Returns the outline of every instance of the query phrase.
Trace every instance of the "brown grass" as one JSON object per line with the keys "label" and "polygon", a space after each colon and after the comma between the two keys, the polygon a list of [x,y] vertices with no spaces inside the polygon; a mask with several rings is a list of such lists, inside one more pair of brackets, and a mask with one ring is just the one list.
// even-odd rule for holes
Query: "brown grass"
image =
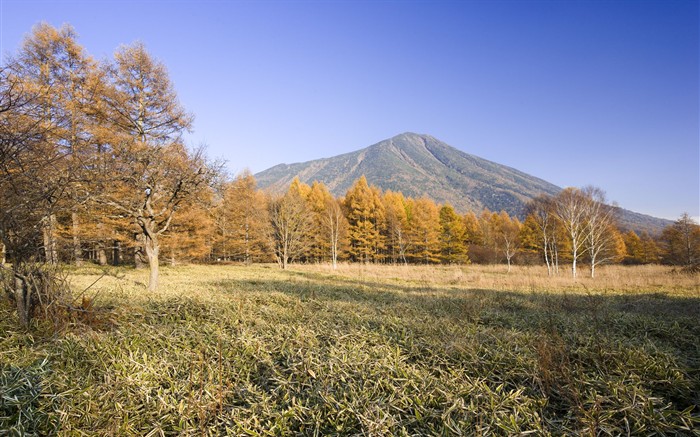
{"label": "brown grass", "polygon": [[293,265],[292,271],[309,272],[331,275],[369,282],[386,280],[411,287],[426,288],[443,287],[528,292],[534,291],[567,292],[665,293],[700,297],[700,274],[690,274],[684,273],[673,267],[657,265],[629,266],[614,265],[597,267],[595,278],[590,278],[587,268],[580,268],[578,277],[574,280],[569,266],[561,266],[559,275],[547,277],[547,269],[541,266],[513,266],[510,273],[504,265],[430,266],[417,265],[403,266],[340,264],[335,271],[330,265],[320,265]]}
{"label": "brown grass", "polygon": [[[273,266],[184,266],[162,269],[161,290],[150,294],[145,288],[148,272],[125,269],[112,270],[84,294],[96,308],[109,309],[109,324],[77,323],[58,336],[44,336],[40,325],[29,333],[15,329],[10,306],[0,304],[0,435],[508,435],[531,433],[538,435],[698,435],[700,392],[700,300],[697,276],[687,276],[659,266],[602,268],[597,279],[548,278],[542,267],[516,267],[508,274],[504,266],[392,266],[342,265],[336,271],[325,265],[305,265],[283,271]],[[74,269],[68,276],[77,295],[104,273],[97,267]]]}

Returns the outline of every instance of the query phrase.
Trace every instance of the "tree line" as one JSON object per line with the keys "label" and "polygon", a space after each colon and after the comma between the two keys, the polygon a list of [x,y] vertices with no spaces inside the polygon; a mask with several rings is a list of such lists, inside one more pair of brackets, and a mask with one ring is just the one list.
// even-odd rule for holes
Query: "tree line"
{"label": "tree line", "polygon": [[542,195],[527,204],[524,221],[503,212],[488,211],[459,213],[449,204],[439,205],[427,197],[414,199],[390,190],[384,191],[368,183],[364,176],[357,180],[343,197],[335,198],[324,184],[317,181],[309,185],[294,179],[284,194],[275,196],[256,189],[254,176],[245,172],[224,185],[221,207],[211,209],[214,232],[208,261],[270,262],[276,260],[283,269],[291,262],[336,264],[338,260],[396,264],[437,264],[502,263],[510,267],[512,263],[545,265],[550,275],[559,274],[561,264],[571,265],[572,276],[577,276],[580,262],[586,262],[590,276],[595,276],[596,266],[611,263],[640,264],[662,263],[692,265],[700,261],[700,227],[686,214],[657,236],[632,231],[622,232],[618,226],[619,208],[608,203],[602,190],[595,187],[567,188],[555,196]]}
{"label": "tree line", "polygon": [[383,192],[360,177],[341,199],[333,196],[324,184],[293,181],[285,193],[275,195],[258,190],[250,172],[229,179],[221,172],[221,165],[207,159],[202,147],[193,149],[184,144],[183,134],[192,128],[193,116],[181,106],[164,65],[152,57],[141,43],[118,47],[112,59],[97,62],[85,52],[72,28],[39,24],[30,32],[16,54],[6,60],[0,68],[0,233],[3,260],[13,264],[7,290],[20,307],[30,308],[39,264],[73,263],[128,264],[150,267],[149,290],[157,287],[159,265],[163,262],[277,262],[283,269],[293,262],[328,262],[334,266],[340,261],[406,264],[505,263],[545,263],[550,274],[558,274],[560,263],[570,263],[575,277],[578,263],[587,262],[592,276],[597,265],[610,262],[694,264],[698,262],[698,227],[686,214],[658,239],[647,234],[621,233],[616,224],[616,208],[608,204],[602,191],[596,188],[567,189],[557,196],[533,199],[523,221],[502,212],[458,213],[451,205],[438,205],[429,198],[412,199],[391,191]]}

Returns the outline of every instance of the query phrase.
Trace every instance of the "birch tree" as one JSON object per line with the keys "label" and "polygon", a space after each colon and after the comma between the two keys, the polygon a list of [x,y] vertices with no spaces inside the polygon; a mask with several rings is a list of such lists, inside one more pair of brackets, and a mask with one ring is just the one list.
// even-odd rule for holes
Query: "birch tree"
{"label": "birch tree", "polygon": [[590,274],[591,278],[595,278],[595,267],[604,263],[620,259],[620,245],[621,237],[616,228],[616,207],[607,204],[605,193],[600,188],[589,186],[582,189],[581,193],[584,197],[586,201],[586,207],[584,228],[585,244],[586,252],[588,256],[590,264]]}
{"label": "birch tree", "polygon": [[556,271],[557,249],[556,228],[557,224],[555,214],[555,205],[552,197],[545,195],[540,195],[529,202],[526,208],[527,215],[526,222],[533,225],[536,237],[538,241],[536,244],[542,253],[548,272],[548,276],[552,276]]}
{"label": "birch tree", "polygon": [[586,245],[586,217],[589,202],[585,195],[579,189],[570,187],[565,189],[554,198],[554,213],[564,229],[571,243],[572,273],[573,278],[577,278],[577,262],[585,251]]}
{"label": "birch tree", "polygon": [[340,202],[336,199],[331,197],[326,199],[326,204],[322,222],[323,228],[328,236],[330,243],[332,269],[336,269],[342,243],[347,235],[348,224],[346,219]]}
{"label": "birch tree", "polygon": [[495,226],[495,238],[503,253],[506,258],[509,273],[511,270],[511,265],[513,257],[516,255],[520,247],[520,235],[521,225],[517,218],[512,218],[504,211],[498,214],[497,226]]}

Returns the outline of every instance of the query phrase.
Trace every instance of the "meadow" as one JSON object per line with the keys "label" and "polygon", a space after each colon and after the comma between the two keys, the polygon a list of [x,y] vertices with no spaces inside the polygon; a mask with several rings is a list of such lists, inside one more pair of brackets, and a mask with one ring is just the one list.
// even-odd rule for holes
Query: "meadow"
{"label": "meadow", "polygon": [[58,329],[38,320],[31,331],[21,331],[7,301],[0,302],[0,435],[488,435],[700,435],[700,277],[660,266],[602,267],[595,279],[583,278],[574,281],[565,273],[549,279],[543,267],[515,266],[509,274],[504,266],[384,266],[348,264],[333,270],[327,265],[295,265],[286,271],[267,265],[176,266],[162,268],[160,291],[146,292],[147,271],[129,269],[69,268],[68,277],[78,305],[87,308]]}

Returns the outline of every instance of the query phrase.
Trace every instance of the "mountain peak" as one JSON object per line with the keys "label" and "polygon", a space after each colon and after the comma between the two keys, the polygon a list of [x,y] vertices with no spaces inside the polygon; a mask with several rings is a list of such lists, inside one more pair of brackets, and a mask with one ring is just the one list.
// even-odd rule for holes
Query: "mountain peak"
{"label": "mountain peak", "polygon": [[271,168],[255,175],[260,188],[276,191],[284,191],[295,176],[307,184],[317,181],[323,182],[335,196],[342,196],[360,176],[365,175],[369,183],[375,185],[384,190],[401,191],[405,196],[416,197],[427,196],[440,203],[449,203],[462,212],[473,210],[479,212],[485,208],[496,211],[504,210],[513,215],[520,215],[527,201],[540,194],[556,194],[561,188],[509,167],[494,163],[463,152],[450,146],[430,135],[405,132],[357,151],[329,158]]}
{"label": "mountain peak", "polygon": [[[479,213],[486,208],[492,211],[504,210],[510,214],[523,218],[524,208],[529,200],[541,194],[556,195],[562,189],[553,184],[510,167],[495,163],[461,151],[429,135],[405,132],[360,150],[329,158],[293,164],[280,164],[255,175],[259,187],[274,192],[282,192],[288,188],[292,180],[297,177],[304,183],[323,182],[335,196],[343,196],[356,180],[365,175],[368,182],[384,190],[392,190],[414,198],[426,196],[439,203],[449,203],[462,213],[469,211]],[[620,226],[629,229],[657,232],[669,223],[664,220],[623,210]]]}

